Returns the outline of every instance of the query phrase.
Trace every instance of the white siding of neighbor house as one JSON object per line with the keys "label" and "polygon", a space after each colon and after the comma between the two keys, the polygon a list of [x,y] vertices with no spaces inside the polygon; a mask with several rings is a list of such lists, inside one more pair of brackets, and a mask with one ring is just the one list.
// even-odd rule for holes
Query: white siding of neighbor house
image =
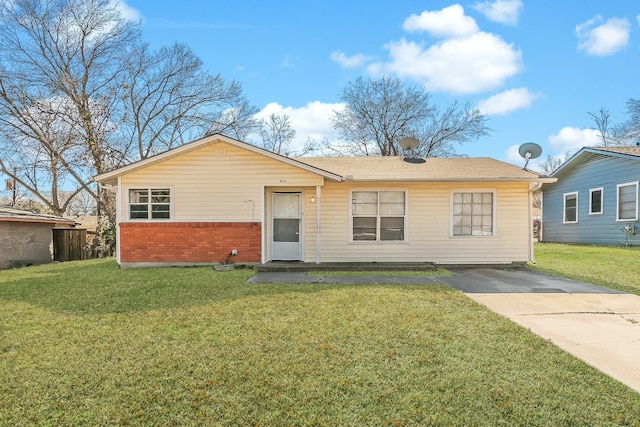
{"label": "white siding of neighbor house", "polygon": [[181,155],[122,176],[121,215],[122,221],[128,221],[128,188],[171,188],[173,200],[172,221],[183,222],[259,222],[261,218],[261,208],[264,186],[286,187],[323,185],[323,178],[292,166],[225,143],[219,143]]}
{"label": "white siding of neighbor house", "polygon": [[[326,183],[322,190],[321,208],[322,212],[321,230],[322,234],[321,253],[322,262],[428,262],[462,264],[524,262],[528,260],[530,239],[528,183],[411,183],[389,184]],[[407,242],[400,243],[380,242],[349,242],[349,216],[350,190],[394,190],[406,190],[408,199],[407,218]],[[451,191],[495,191],[495,235],[488,237],[455,237],[451,235]],[[315,261],[315,221],[311,220],[306,223],[305,261]]]}

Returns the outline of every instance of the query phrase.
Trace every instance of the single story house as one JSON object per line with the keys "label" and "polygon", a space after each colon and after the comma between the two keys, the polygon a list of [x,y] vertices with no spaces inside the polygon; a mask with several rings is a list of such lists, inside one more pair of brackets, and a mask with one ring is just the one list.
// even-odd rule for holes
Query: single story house
{"label": "single story house", "polygon": [[429,262],[445,264],[475,264],[525,262],[532,259],[531,192],[538,183],[554,181],[513,165],[488,158],[415,159],[411,162],[399,157],[328,157],[288,158],[243,142],[215,134],[96,177],[95,181],[117,192],[117,260],[121,267],[210,264],[228,261],[247,263],[266,263],[270,261],[337,262]]}
{"label": "single story house", "polygon": [[546,183],[542,185],[543,195],[543,221],[542,240],[548,242],[603,244],[640,244],[640,236],[637,232],[640,171],[640,146],[625,146],[623,147],[586,147],[581,149],[549,176],[559,179],[554,183]]}
{"label": "single story house", "polygon": [[9,207],[0,207],[0,269],[6,269],[52,262],[54,253],[53,238],[53,229],[70,228],[76,223],[72,220],[47,214],[41,214]]}

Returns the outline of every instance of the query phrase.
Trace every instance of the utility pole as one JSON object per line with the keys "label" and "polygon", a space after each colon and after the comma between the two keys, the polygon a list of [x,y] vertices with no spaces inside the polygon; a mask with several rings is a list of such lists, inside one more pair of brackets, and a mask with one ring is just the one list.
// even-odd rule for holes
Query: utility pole
{"label": "utility pole", "polygon": [[6,183],[6,190],[12,190],[12,204],[11,206],[15,208],[17,199],[17,183],[16,178],[17,168],[14,168],[13,175],[12,179],[7,179],[5,183]]}
{"label": "utility pole", "polygon": [[14,208],[16,207],[17,191],[17,184],[16,180],[17,168],[14,167],[13,177],[12,194],[12,207]]}

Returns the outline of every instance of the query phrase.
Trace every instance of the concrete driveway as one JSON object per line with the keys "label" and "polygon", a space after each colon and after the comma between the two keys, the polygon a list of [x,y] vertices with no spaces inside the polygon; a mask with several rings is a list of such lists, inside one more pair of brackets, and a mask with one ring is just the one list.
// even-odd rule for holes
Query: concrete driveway
{"label": "concrete driveway", "polygon": [[450,267],[451,277],[431,276],[313,276],[302,273],[259,272],[249,280],[256,283],[337,283],[382,284],[386,283],[405,284],[445,284],[461,291],[471,298],[555,344],[566,351],[639,392],[640,388],[640,297],[589,284],[561,278],[526,269],[476,268],[463,268]]}
{"label": "concrete driveway", "polygon": [[588,284],[560,278],[529,270],[477,269],[453,269],[453,276],[439,279],[444,283],[464,292],[471,298],[555,344],[566,351],[639,392],[640,388],[640,297]]}

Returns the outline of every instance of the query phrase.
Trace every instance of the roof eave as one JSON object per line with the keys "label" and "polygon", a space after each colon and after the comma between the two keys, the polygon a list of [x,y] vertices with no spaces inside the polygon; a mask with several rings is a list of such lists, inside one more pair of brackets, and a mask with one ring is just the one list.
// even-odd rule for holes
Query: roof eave
{"label": "roof eave", "polygon": [[640,160],[640,157],[632,154],[615,152],[613,151],[603,150],[593,147],[583,147],[577,152],[573,155],[554,171],[550,176],[554,177],[562,173],[562,171],[571,169],[574,163],[584,155],[584,153],[590,153],[606,155],[610,157],[616,157],[627,158],[631,159]]}
{"label": "roof eave", "polygon": [[496,177],[494,178],[431,178],[425,179],[421,178],[399,179],[356,179],[356,178],[348,180],[348,182],[410,182],[414,183],[419,182],[527,182],[550,183],[556,182],[557,178],[548,177],[528,178],[512,178]]}
{"label": "roof eave", "polygon": [[0,217],[0,222],[15,222],[38,223],[42,223],[63,224],[67,224],[72,225],[76,222],[72,220],[61,219],[59,220],[55,219],[41,218],[43,219],[35,218],[8,217]]}

